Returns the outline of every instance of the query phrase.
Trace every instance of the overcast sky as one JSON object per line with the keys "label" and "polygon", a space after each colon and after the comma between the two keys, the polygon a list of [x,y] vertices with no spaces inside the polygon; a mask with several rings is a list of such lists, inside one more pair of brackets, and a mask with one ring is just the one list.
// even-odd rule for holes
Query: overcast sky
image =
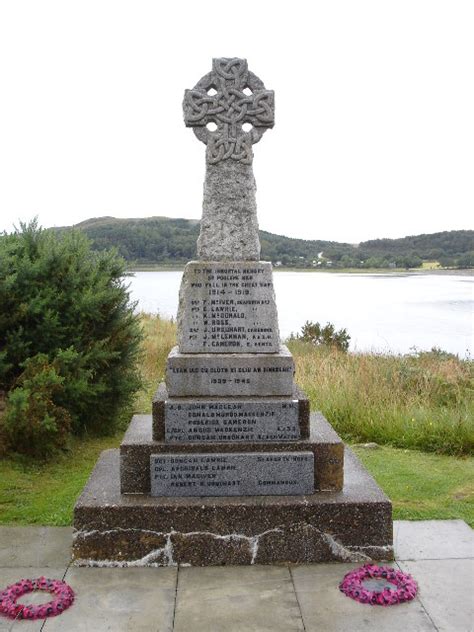
{"label": "overcast sky", "polygon": [[473,0],[275,1],[259,0],[230,2],[204,0],[189,2],[77,0],[0,0],[0,229],[11,229],[13,223],[38,215],[42,226],[69,225],[95,216],[148,217],[153,215],[200,218],[206,149],[182,123],[182,94],[210,70],[213,56],[246,57],[250,67],[276,95],[276,124],[253,149],[260,228],[296,237],[354,242],[369,239],[474,227],[474,4]]}

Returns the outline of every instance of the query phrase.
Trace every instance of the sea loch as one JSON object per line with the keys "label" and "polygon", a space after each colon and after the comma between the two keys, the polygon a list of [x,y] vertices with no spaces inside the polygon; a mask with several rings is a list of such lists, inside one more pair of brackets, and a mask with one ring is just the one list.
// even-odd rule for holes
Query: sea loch
{"label": "sea loch", "polygon": [[[474,274],[467,272],[454,273],[354,274],[295,271],[281,271],[275,269],[274,278],[281,336],[285,338],[299,331],[306,320],[334,323],[337,328],[345,327],[351,336],[351,351],[408,353],[414,350],[427,350],[437,347],[463,357],[472,356],[474,349]],[[133,299],[138,301],[137,309],[170,318],[176,318],[181,271],[139,271],[130,278],[130,291]]]}

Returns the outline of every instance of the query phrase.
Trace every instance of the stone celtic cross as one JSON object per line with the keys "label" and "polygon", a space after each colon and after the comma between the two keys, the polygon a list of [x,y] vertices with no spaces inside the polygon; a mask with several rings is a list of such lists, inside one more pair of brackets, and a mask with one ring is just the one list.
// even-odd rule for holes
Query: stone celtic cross
{"label": "stone celtic cross", "polygon": [[[212,164],[222,160],[231,159],[250,164],[253,156],[252,145],[260,140],[264,132],[274,126],[274,92],[265,89],[263,82],[248,69],[246,59],[230,58],[213,59],[213,70],[202,78],[192,90],[186,90],[183,106],[186,126],[192,127],[198,139],[207,144],[207,161]],[[242,128],[246,124],[250,124],[252,128],[246,131]],[[217,128],[211,132],[209,124],[214,124]]]}
{"label": "stone celtic cross", "polygon": [[206,144],[206,178],[204,187],[203,210],[200,235],[198,241],[198,255],[201,260],[259,260],[260,253],[255,195],[256,186],[252,168],[253,151],[251,146],[260,140],[266,130],[274,126],[274,92],[266,89],[262,81],[249,70],[245,59],[233,58],[219,58],[213,60],[213,69],[199,81],[192,90],[186,90],[183,104],[185,125],[192,128],[197,138]]}

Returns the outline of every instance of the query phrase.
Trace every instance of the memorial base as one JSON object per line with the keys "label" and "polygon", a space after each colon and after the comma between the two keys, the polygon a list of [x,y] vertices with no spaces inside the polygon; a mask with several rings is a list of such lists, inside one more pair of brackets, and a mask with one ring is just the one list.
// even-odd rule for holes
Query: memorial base
{"label": "memorial base", "polygon": [[236,564],[259,564],[325,562],[332,561],[358,562],[393,559],[391,503],[351,451],[346,449],[343,491],[323,492],[302,496],[216,497],[199,498],[181,497],[154,497],[144,494],[120,494],[120,457],[118,449],[103,452],[74,510],[73,557],[77,565],[118,566],[171,566],[181,564],[197,566]]}
{"label": "memorial base", "polygon": [[[150,456],[155,455],[163,456],[170,455],[187,455],[191,457],[195,454],[202,453],[221,456],[238,452],[255,453],[271,453],[275,454],[292,452],[297,453],[310,453],[314,455],[314,490],[319,491],[339,491],[343,485],[343,467],[344,447],[342,441],[321,413],[308,414],[308,439],[296,441],[262,442],[244,442],[170,443],[152,440],[152,415],[134,415],[120,446],[120,470],[121,492],[127,494],[149,494],[151,490],[150,467]],[[208,491],[201,496],[210,495]]]}

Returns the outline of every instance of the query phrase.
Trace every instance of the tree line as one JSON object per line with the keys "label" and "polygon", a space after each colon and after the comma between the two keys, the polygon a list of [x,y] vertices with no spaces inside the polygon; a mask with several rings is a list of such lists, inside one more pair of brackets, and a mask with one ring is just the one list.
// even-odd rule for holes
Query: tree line
{"label": "tree line", "polygon": [[[324,240],[308,240],[291,238],[260,230],[261,258],[282,266],[305,268],[311,267],[334,268],[418,268],[426,261],[437,262],[443,267],[474,268],[474,231],[458,230],[404,237],[399,239],[381,239],[365,241],[357,245]],[[164,264],[183,263],[196,257],[196,241],[199,234],[199,221],[193,220],[158,217],[138,219],[121,219],[110,217],[103,217],[87,220],[77,225],[92,241],[93,248],[99,251],[114,247],[127,262],[134,264]]]}

